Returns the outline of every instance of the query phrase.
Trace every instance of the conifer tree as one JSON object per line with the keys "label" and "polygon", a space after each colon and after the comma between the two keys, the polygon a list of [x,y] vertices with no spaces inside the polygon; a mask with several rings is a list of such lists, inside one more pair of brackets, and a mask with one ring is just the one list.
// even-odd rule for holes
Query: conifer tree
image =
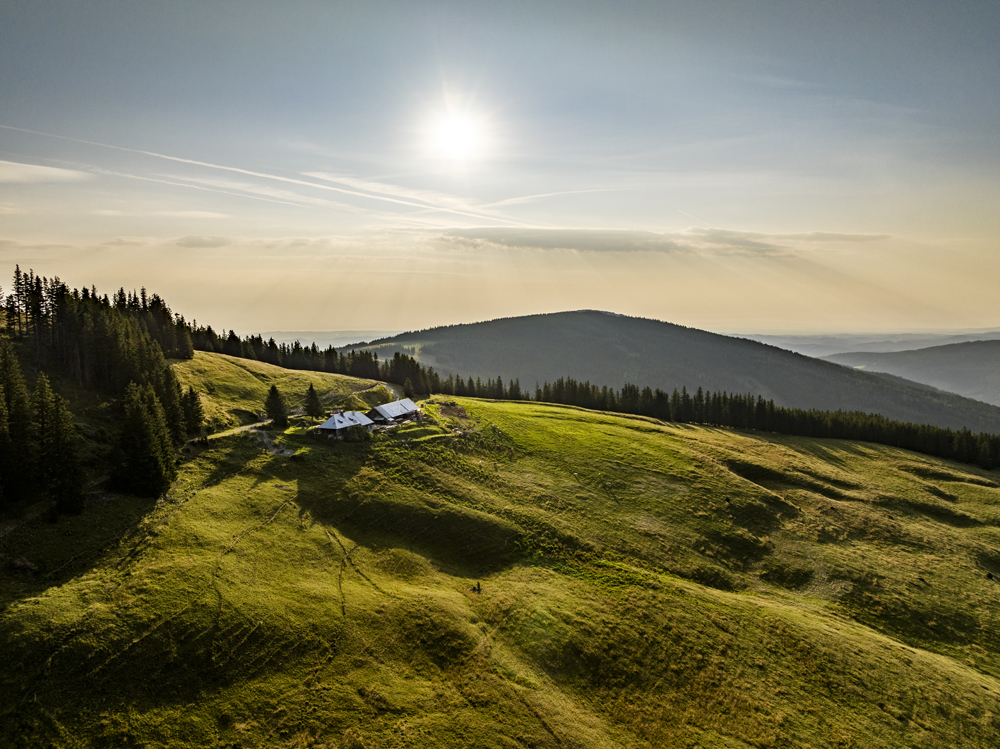
{"label": "conifer tree", "polygon": [[186,430],[188,434],[193,434],[197,433],[201,430],[204,420],[204,410],[198,393],[194,391],[193,386],[189,386],[188,390],[183,397],[183,407]]}
{"label": "conifer tree", "polygon": [[268,417],[276,427],[283,429],[288,426],[288,408],[285,399],[278,390],[276,386],[272,384],[265,402],[265,410]]}
{"label": "conifer tree", "polygon": [[53,393],[47,405],[48,409],[46,431],[40,436],[39,467],[40,476],[51,496],[55,499],[57,512],[77,513],[83,511],[83,475],[78,456],[76,435],[74,422],[65,400],[60,396]]}
{"label": "conifer tree", "polygon": [[174,450],[162,407],[150,386],[141,387],[133,382],[128,385],[124,399],[124,417],[119,437],[118,460],[115,482],[120,488],[141,496],[155,497],[166,491],[176,474]]}
{"label": "conifer tree", "polygon": [[403,392],[405,397],[410,398],[414,397],[414,389],[411,381],[408,376],[403,384]]}
{"label": "conifer tree", "polygon": [[17,500],[27,495],[32,488],[36,453],[31,402],[12,344],[7,340],[0,340],[0,390],[3,396],[7,422],[8,447],[0,456],[5,465],[4,480],[5,497],[9,500]]}
{"label": "conifer tree", "polygon": [[0,391],[0,506],[5,500],[5,480],[8,474],[10,468],[8,464],[10,453],[10,438],[9,434],[7,412],[5,399]]}
{"label": "conifer tree", "polygon": [[311,417],[318,418],[324,415],[325,411],[314,386],[310,384],[305,397],[305,412]]}

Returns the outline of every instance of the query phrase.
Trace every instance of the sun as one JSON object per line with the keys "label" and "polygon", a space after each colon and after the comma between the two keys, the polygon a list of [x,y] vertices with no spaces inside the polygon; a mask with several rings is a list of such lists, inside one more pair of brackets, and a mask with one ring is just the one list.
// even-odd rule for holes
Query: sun
{"label": "sun", "polygon": [[463,114],[449,114],[436,120],[432,125],[430,131],[430,144],[432,152],[438,157],[455,162],[465,162],[481,157],[485,143],[485,134],[483,125],[476,117]]}

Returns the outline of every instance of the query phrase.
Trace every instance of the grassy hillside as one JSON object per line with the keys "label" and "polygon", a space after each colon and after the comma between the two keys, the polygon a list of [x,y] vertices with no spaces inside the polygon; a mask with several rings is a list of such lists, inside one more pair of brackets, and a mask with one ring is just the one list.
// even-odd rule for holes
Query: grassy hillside
{"label": "grassy hillside", "polygon": [[[676,426],[555,406],[458,399],[426,405],[433,419],[364,446],[316,440],[291,429],[277,440],[294,455],[272,455],[252,434],[220,438],[191,456],[168,496],[154,503],[108,494],[74,521],[26,523],[0,540],[0,651],[0,746],[537,747],[996,746],[1000,738],[1000,476],[883,447]],[[249,372],[215,393],[237,409],[260,372]],[[177,366],[194,382],[200,370],[214,377],[235,361],[217,357]]]}
{"label": "grassy hillside", "polygon": [[373,344],[381,357],[406,347],[414,349],[421,362],[443,373],[504,380],[519,378],[522,385],[534,389],[535,383],[565,377],[620,389],[625,382],[668,390],[685,386],[693,392],[699,386],[714,391],[759,394],[784,406],[807,409],[872,411],[898,421],[932,424],[947,428],[1000,433],[1000,408],[948,393],[936,393],[745,339],[733,338],[657,321],[593,311],[582,311],[512,318],[405,333]]}
{"label": "grassy hillside", "polygon": [[829,361],[866,370],[891,374],[995,405],[1000,407],[1000,340],[984,340],[889,353],[847,353],[824,357]]}
{"label": "grassy hillside", "polygon": [[324,404],[363,409],[394,399],[392,392],[384,385],[367,380],[319,372],[291,370],[265,363],[218,354],[196,351],[193,359],[174,362],[173,368],[183,389],[193,386],[201,394],[207,422],[211,432],[259,421],[265,398],[271,385],[276,385],[292,408],[302,406],[309,384],[313,385]]}

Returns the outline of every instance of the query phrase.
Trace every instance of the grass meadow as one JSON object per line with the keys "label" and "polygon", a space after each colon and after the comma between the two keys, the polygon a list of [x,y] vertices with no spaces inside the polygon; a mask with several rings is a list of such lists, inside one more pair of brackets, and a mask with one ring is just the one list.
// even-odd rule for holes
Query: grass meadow
{"label": "grass meadow", "polygon": [[[0,574],[0,745],[39,747],[993,747],[1000,743],[1000,542],[1000,476],[886,447],[675,425],[566,407],[437,397],[423,404],[429,418],[363,444],[315,439],[294,428],[272,436],[290,455],[274,455],[251,433],[188,447],[178,482],[158,502],[104,494],[77,520],[27,522],[0,540],[0,555],[32,564],[33,575],[7,564]],[[202,391],[219,424],[238,423],[262,396],[265,375],[231,372],[235,359],[201,354],[177,369],[182,382]],[[330,401],[368,390],[370,383],[296,371],[284,377],[312,378]]]}

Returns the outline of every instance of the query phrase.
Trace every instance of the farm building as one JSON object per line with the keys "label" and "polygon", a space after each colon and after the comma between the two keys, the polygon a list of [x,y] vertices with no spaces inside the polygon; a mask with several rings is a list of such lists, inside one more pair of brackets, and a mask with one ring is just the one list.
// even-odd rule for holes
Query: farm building
{"label": "farm building", "polygon": [[408,398],[386,404],[374,407],[366,415],[377,424],[389,424],[403,421],[419,414],[419,407],[411,400]]}
{"label": "farm building", "polygon": [[344,436],[349,428],[357,426],[363,427],[367,431],[371,431],[374,426],[374,422],[363,413],[355,411],[343,412],[335,413],[314,431],[321,435],[335,437],[339,438]]}

